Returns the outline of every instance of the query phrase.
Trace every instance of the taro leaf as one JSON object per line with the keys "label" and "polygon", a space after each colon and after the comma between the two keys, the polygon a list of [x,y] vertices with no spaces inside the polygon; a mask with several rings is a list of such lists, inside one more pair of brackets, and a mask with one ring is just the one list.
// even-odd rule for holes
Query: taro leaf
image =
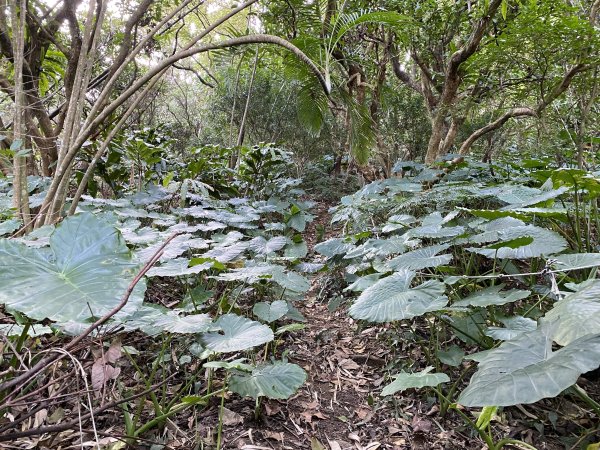
{"label": "taro leaf", "polygon": [[162,332],[167,332],[181,334],[193,334],[206,332],[214,328],[210,317],[206,314],[197,314],[185,316],[180,315],[177,311],[170,310],[161,306],[153,304],[143,304],[139,309],[129,316],[123,317],[118,317],[118,319],[125,328],[125,331],[130,331],[138,329],[149,335],[155,335]]}
{"label": "taro leaf", "polygon": [[333,238],[321,243],[315,245],[314,250],[319,253],[327,257],[332,257],[338,255],[345,254],[354,248],[354,244],[347,242],[342,238]]}
{"label": "taro leaf", "polygon": [[279,265],[262,263],[255,265],[231,270],[229,272],[220,274],[216,279],[224,281],[244,281],[249,284],[253,284],[262,280],[270,280],[289,291],[296,292],[307,292],[310,288],[310,282],[303,276],[295,272],[290,271],[286,273],[285,268]]}
{"label": "taro leaf", "polygon": [[288,239],[284,236],[280,236],[274,237],[268,240],[261,236],[258,236],[248,242],[248,248],[255,253],[261,255],[267,255],[272,254],[282,249],[288,243]]}
{"label": "taro leaf", "polygon": [[484,331],[486,328],[486,324],[487,310],[483,309],[479,309],[481,310],[469,311],[467,315],[453,315],[451,318],[453,331],[459,339],[468,344],[480,344],[481,340],[485,338]]}
{"label": "taro leaf", "polygon": [[[561,195],[570,189],[568,187],[562,186],[557,189],[544,192],[534,189],[538,192],[522,192],[522,195],[498,195],[497,197],[501,200],[509,204],[510,205],[501,209],[505,210],[515,208],[522,208],[533,205],[553,199]],[[523,189],[532,189],[521,186],[519,187]]]}
{"label": "taro leaf", "polygon": [[[50,238],[50,249],[45,251],[29,248],[22,244],[4,239],[0,240],[0,302],[35,319],[50,319],[57,322],[83,321],[91,316],[100,317],[106,314],[119,304],[120,300],[134,276],[136,265],[132,263],[130,253],[119,232],[90,213],[82,213],[65,219],[57,228]],[[123,311],[133,313],[141,304],[146,284],[139,282]]]}
{"label": "taro leaf", "polygon": [[16,219],[10,219],[0,223],[0,236],[6,235],[7,234],[11,234],[18,230],[21,226],[21,221],[20,221]]}
{"label": "taro leaf", "polygon": [[512,216],[519,218],[528,219],[534,217],[555,218],[564,221],[568,220],[568,213],[567,209],[561,208],[550,208],[531,207],[527,208],[513,208],[509,210]]}
{"label": "taro leaf", "polygon": [[262,280],[270,280],[275,272],[283,272],[284,267],[273,264],[258,264],[258,265],[239,268],[235,268],[226,273],[222,273],[215,277],[217,280],[226,281],[243,281],[249,284],[253,284]]}
{"label": "taro leaf", "polygon": [[600,333],[600,280],[594,280],[577,291],[568,295],[563,299],[555,303],[553,308],[547,312],[544,318],[545,321],[556,321],[556,330],[553,338],[559,345],[566,345],[579,338],[586,335]]}
{"label": "taro leaf", "polygon": [[208,314],[199,314],[184,316],[179,315],[172,312],[156,320],[152,325],[167,332],[182,334],[189,334],[202,333],[208,331],[212,325],[212,320]]}
{"label": "taro leaf", "polygon": [[384,233],[388,233],[394,230],[407,228],[409,225],[415,222],[415,217],[407,214],[400,215],[394,215],[388,218],[388,223],[383,227],[382,232]]}
{"label": "taro leaf", "polygon": [[232,352],[246,350],[264,344],[273,340],[274,336],[272,330],[267,326],[255,321],[233,314],[224,314],[213,324],[222,330],[222,333],[205,333],[202,338],[207,349],[217,352]]}
{"label": "taro leaf", "polygon": [[302,314],[292,303],[288,301],[287,303],[288,305],[288,311],[285,316],[288,319],[300,322],[306,322],[307,320]]}
{"label": "taro leaf", "polygon": [[552,258],[552,266],[558,270],[575,270],[600,266],[600,253],[578,253],[574,254],[562,254]]}
{"label": "taro leaf", "polygon": [[465,231],[464,227],[460,226],[450,227],[441,227],[443,226],[432,224],[434,225],[424,225],[414,228],[410,230],[406,233],[408,237],[419,238],[426,238],[437,239],[453,237],[460,235]]}
{"label": "taro leaf", "polygon": [[246,360],[246,358],[240,358],[230,362],[226,361],[210,361],[203,364],[203,368],[216,369],[221,369],[230,370],[235,369],[249,372],[253,370],[254,366],[244,363]]}
{"label": "taro leaf", "polygon": [[202,256],[208,258],[213,258],[219,262],[224,263],[233,261],[237,258],[246,250],[248,246],[248,242],[238,242],[232,245],[216,247],[209,251],[203,254]]}
{"label": "taro leaf", "polygon": [[284,251],[284,256],[289,258],[298,259],[306,257],[308,253],[308,247],[306,241],[300,241],[302,242],[289,244]]}
{"label": "taro leaf", "polygon": [[253,369],[251,373],[246,374],[240,373],[232,376],[229,385],[230,390],[242,396],[249,396],[254,398],[263,397],[274,399],[286,399],[292,396],[306,380],[306,373],[302,368],[295,364],[278,362],[273,364],[259,366]]}
{"label": "taro leaf", "polygon": [[166,262],[157,267],[154,267],[148,271],[146,275],[149,277],[157,276],[164,277],[168,277],[181,276],[195,274],[211,269],[213,266],[213,262],[207,262],[189,267],[190,260],[183,258],[176,258]]}
{"label": "taro leaf", "polygon": [[393,376],[395,380],[384,388],[381,395],[385,396],[392,395],[397,392],[401,392],[413,388],[434,387],[450,381],[449,377],[445,374],[441,373],[429,373],[433,368],[429,367],[422,371],[417,373],[400,373]]}
{"label": "taro leaf", "polygon": [[208,223],[204,224],[198,224],[196,227],[196,231],[201,231],[206,232],[218,230],[227,228],[227,225],[224,224],[220,222],[214,221],[209,221]]}
{"label": "taro leaf", "polygon": [[415,247],[419,241],[415,240],[411,240],[405,235],[389,238],[391,239],[369,239],[363,244],[349,251],[344,257],[344,260],[367,255],[368,257],[383,256],[394,254],[404,253],[409,247]]}
{"label": "taro leaf", "polygon": [[299,232],[304,232],[307,223],[311,222],[313,220],[314,216],[303,211],[298,211],[289,217],[287,221],[287,225],[295,230]]}
{"label": "taro leaf", "polygon": [[214,235],[211,237],[213,241],[223,247],[230,246],[245,238],[244,234],[236,230],[230,232],[225,235],[222,234]]}
{"label": "taro leaf", "polygon": [[33,248],[41,248],[49,245],[50,237],[55,230],[55,225],[45,225],[22,237],[15,239],[15,240]]}
{"label": "taro leaf", "polygon": [[525,218],[521,214],[516,212],[510,211],[492,210],[472,209],[460,208],[477,217],[488,219],[513,218],[518,218],[516,219]]}
{"label": "taro leaf", "polygon": [[[483,255],[489,258],[512,259],[524,259],[537,257],[562,252],[568,245],[566,240],[556,233],[550,230],[532,225],[527,226],[513,227],[499,232],[499,238],[502,242],[489,248],[468,248],[469,251]],[[506,246],[502,246],[503,242]]]}
{"label": "taro leaf", "polygon": [[271,303],[261,302],[255,304],[253,308],[253,313],[260,319],[265,322],[270,323],[274,322],[284,316],[289,310],[287,302],[282,300],[278,300]]}
{"label": "taro leaf", "polygon": [[303,262],[293,267],[296,269],[300,272],[305,273],[309,273],[309,274],[318,272],[319,271],[325,267],[325,264],[321,263],[311,263]]}
{"label": "taro leaf", "polygon": [[485,333],[488,336],[498,340],[510,340],[515,338],[526,332],[532,331],[537,328],[537,322],[532,319],[519,316],[501,319],[500,320],[505,326],[505,328],[489,326]]}
{"label": "taro leaf", "polygon": [[427,312],[440,310],[447,304],[448,300],[444,293],[444,284],[435,280],[428,281],[414,288],[409,287],[416,273],[408,270],[401,270],[379,281],[364,291],[350,309],[349,314],[356,319],[362,319],[374,322],[384,322],[396,320],[408,319],[422,315]]}
{"label": "taro leaf", "polygon": [[159,231],[155,229],[146,227],[140,229],[136,231],[134,231],[129,228],[123,228],[119,227],[122,234],[127,243],[138,245],[143,244],[150,244],[155,242],[159,240],[161,236]]}
{"label": "taro leaf", "polygon": [[285,229],[285,224],[278,222],[269,222],[271,223],[266,223],[263,225],[265,230],[268,231],[284,231]]}
{"label": "taro leaf", "polygon": [[435,267],[449,263],[452,259],[452,255],[448,254],[440,255],[436,255],[440,252],[445,250],[450,246],[446,245],[433,245],[431,246],[411,251],[398,256],[386,262],[384,266],[392,270],[402,269],[407,270],[419,270],[430,267]]}
{"label": "taro leaf", "polygon": [[361,277],[360,277],[347,287],[343,290],[346,291],[361,292],[373,285],[380,279],[381,275],[380,273],[371,274]]}
{"label": "taro leaf", "polygon": [[581,374],[597,368],[600,364],[600,334],[587,335],[556,351],[552,351],[552,327],[544,326],[533,331],[525,333],[512,340],[504,342],[497,348],[487,352],[480,360],[478,370],[473,376],[468,387],[463,391],[458,400],[461,405],[472,407],[493,406],[509,406],[536,402],[544,398],[554,397],[575,383]]}
{"label": "taro leaf", "polygon": [[484,307],[492,305],[502,305],[520,300],[528,297],[532,291],[513,289],[506,291],[500,291],[505,287],[505,283],[500,285],[492,286],[475,292],[463,299],[452,304],[452,306],[464,307],[467,306]]}
{"label": "taro leaf", "polygon": [[308,291],[311,285],[309,280],[303,276],[295,272],[289,271],[285,273],[281,270],[276,270],[272,275],[273,281],[288,291],[299,293],[303,293]]}
{"label": "taro leaf", "polygon": [[153,325],[158,321],[167,316],[170,312],[170,310],[160,305],[154,304],[148,304],[144,303],[132,314],[125,316],[120,316],[116,318],[124,328],[124,331],[140,330],[149,335],[154,335],[158,334],[163,330]]}
{"label": "taro leaf", "polygon": [[438,350],[437,355],[439,360],[443,363],[450,366],[454,367],[458,367],[462,361],[466,353],[459,347],[453,344],[447,351]]}
{"label": "taro leaf", "polygon": [[[188,241],[192,241],[192,235],[188,234],[184,234],[175,237],[165,248],[161,257],[160,256],[160,261],[167,261],[181,255],[192,248],[192,244]],[[141,262],[148,262],[160,247],[163,243],[159,242],[151,246],[141,249],[135,253],[135,257]]]}
{"label": "taro leaf", "polygon": [[[23,332],[25,328],[24,326],[15,324],[0,324],[0,334],[7,336],[20,336]],[[31,325],[27,331],[27,336],[32,337],[39,336],[49,334],[53,334],[53,331],[50,327],[36,324],[37,325]]]}

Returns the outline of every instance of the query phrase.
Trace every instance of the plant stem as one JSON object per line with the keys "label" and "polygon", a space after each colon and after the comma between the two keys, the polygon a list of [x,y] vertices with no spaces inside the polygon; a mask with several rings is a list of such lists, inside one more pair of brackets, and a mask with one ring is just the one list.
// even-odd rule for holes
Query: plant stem
{"label": "plant stem", "polygon": [[505,438],[497,442],[495,446],[494,445],[493,450],[499,450],[503,448],[504,446],[509,444],[518,446],[531,450],[538,450],[537,448],[530,445],[522,441],[514,439]]}
{"label": "plant stem", "polygon": [[567,389],[567,393],[573,394],[574,395],[583,401],[594,410],[594,412],[600,417],[600,404],[591,398],[585,391],[585,390],[576,384]]}
{"label": "plant stem", "polygon": [[221,450],[222,432],[223,421],[224,407],[224,403],[227,383],[228,379],[227,374],[224,383],[224,387],[222,390],[221,400],[220,404],[219,415],[218,429],[216,450]]}

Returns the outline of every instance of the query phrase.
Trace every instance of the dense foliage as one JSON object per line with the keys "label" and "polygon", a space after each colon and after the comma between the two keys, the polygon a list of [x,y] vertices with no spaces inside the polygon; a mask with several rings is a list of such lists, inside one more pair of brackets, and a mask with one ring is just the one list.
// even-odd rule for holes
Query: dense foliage
{"label": "dense foliage", "polygon": [[[215,411],[209,435],[180,445],[223,447],[223,424],[235,422],[228,407],[233,398],[252,399],[252,426],[267,424],[273,401],[291,408],[299,391],[320,381],[293,353],[290,343],[312,333],[307,311],[319,301],[367,345],[385,345],[389,352],[365,389],[368,407],[405,419],[396,402],[407,396],[425,404],[440,429],[459,426],[475,448],[536,447],[559,419],[574,423],[562,444],[596,448],[600,394],[590,383],[600,366],[600,215],[598,208],[600,193],[600,1],[484,0],[470,1],[384,0],[379,2],[275,0],[228,5],[215,1],[0,1],[0,442],[50,435],[50,440],[23,443],[51,448],[62,431],[79,429],[80,446],[116,449],[151,441],[154,449],[170,445],[164,430],[192,424]],[[511,431],[503,413],[514,407],[532,417],[522,405],[540,409],[548,420],[526,426],[533,438]],[[568,397],[578,414],[564,413],[559,405]],[[325,446],[311,434],[303,443],[317,450]],[[321,347],[321,330],[307,346]],[[418,414],[413,414],[411,426],[419,435]],[[340,368],[331,405],[342,384]]]}

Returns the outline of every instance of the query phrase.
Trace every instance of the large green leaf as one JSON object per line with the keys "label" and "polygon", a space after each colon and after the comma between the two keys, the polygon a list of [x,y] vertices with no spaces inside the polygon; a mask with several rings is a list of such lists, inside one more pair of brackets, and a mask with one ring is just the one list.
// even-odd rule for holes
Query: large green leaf
{"label": "large green leaf", "polygon": [[394,376],[395,380],[384,388],[382,392],[383,396],[393,395],[394,393],[403,391],[411,388],[434,387],[440,385],[438,384],[449,382],[450,378],[446,374],[440,373],[430,373],[433,367],[430,367],[418,373],[401,373]]}
{"label": "large green leaf", "polygon": [[272,341],[274,337],[272,330],[267,326],[255,321],[233,314],[224,314],[213,324],[222,330],[221,332],[207,333],[203,335],[202,339],[208,349],[217,352],[230,352],[246,350],[266,343]]}
{"label": "large green leaf", "polygon": [[451,306],[459,306],[457,307],[469,306],[484,307],[492,305],[502,305],[520,300],[528,297],[532,291],[513,289],[506,291],[501,291],[505,286],[505,284],[500,284],[498,285],[489,287],[475,292],[462,300],[456,302]]}
{"label": "large green leaf", "polygon": [[249,396],[255,398],[263,396],[273,399],[286,399],[292,396],[297,390],[306,380],[306,372],[296,364],[279,362],[272,364],[257,367],[247,374],[241,373],[232,376],[229,385],[229,389],[243,396]]}
{"label": "large green leaf", "polygon": [[594,280],[576,292],[569,294],[563,299],[555,303],[553,308],[546,313],[544,320],[551,322],[555,322],[556,330],[553,336],[554,340],[561,345],[566,345],[575,340],[586,335],[600,333],[600,280]]}
{"label": "large green leaf", "polygon": [[20,221],[16,219],[10,219],[3,222],[0,222],[0,236],[10,234],[18,230],[22,225],[21,221]]}
{"label": "large green leaf", "polygon": [[319,253],[327,257],[331,257],[342,254],[345,254],[354,248],[354,245],[342,238],[333,238],[318,244],[314,246],[314,250]]}
{"label": "large green leaf", "polygon": [[248,242],[248,248],[255,253],[261,255],[269,255],[276,252],[286,246],[288,239],[284,236],[277,236],[267,240],[260,235]]}
{"label": "large green leaf", "polygon": [[537,327],[537,322],[532,319],[520,316],[516,316],[514,317],[498,319],[506,326],[504,328],[491,326],[485,331],[485,335],[498,340],[511,340],[524,333],[535,330]]}
{"label": "large green leaf", "polygon": [[575,270],[600,266],[600,253],[578,253],[574,254],[562,254],[552,258],[552,266],[558,270]]}
{"label": "large green leaf", "polygon": [[165,277],[170,277],[190,275],[199,273],[213,268],[215,262],[209,261],[189,267],[190,260],[183,258],[174,258],[176,259],[169,260],[163,263],[159,267],[154,267],[148,271],[147,276],[150,277],[156,276]]}
{"label": "large green leaf", "polygon": [[[92,316],[99,317],[105,315],[117,305],[135,274],[136,265],[132,262],[130,253],[119,232],[90,213],[83,213],[65,219],[51,236],[49,249],[31,249],[23,244],[4,239],[0,240],[0,302],[36,320],[50,319],[57,322],[77,321],[81,322]],[[122,313],[132,313],[141,305],[145,286],[143,282],[138,284]]]}
{"label": "large green leaf", "polygon": [[384,322],[396,320],[409,319],[431,311],[436,311],[443,308],[447,303],[448,299],[444,295],[444,284],[438,281],[430,280],[412,289],[410,286],[416,272],[401,270],[379,281],[364,291],[350,309],[350,315],[356,319],[362,319],[374,322]]}
{"label": "large green leaf", "polygon": [[282,317],[287,314],[289,310],[287,302],[282,300],[278,300],[271,303],[261,302],[255,304],[253,308],[253,313],[260,319],[265,322],[270,323],[274,322]]}
{"label": "large green leaf", "polygon": [[199,314],[184,316],[181,316],[172,312],[156,320],[152,325],[168,332],[182,334],[194,334],[208,331],[212,325],[212,320],[208,314]]}
{"label": "large green leaf", "polygon": [[519,185],[514,185],[512,192],[506,192],[496,195],[499,199],[509,204],[510,205],[501,209],[506,210],[516,208],[523,208],[529,206],[534,205],[554,199],[566,192],[570,189],[564,186],[552,190],[544,191]]}
{"label": "large green leaf", "polygon": [[533,403],[542,399],[556,396],[575,383],[581,374],[597,368],[600,364],[600,334],[585,336],[556,351],[552,351],[552,326],[544,327],[525,333],[514,339],[506,342],[496,349],[489,351],[480,359],[478,371],[472,377],[469,386],[463,391],[458,400],[460,404],[472,407],[493,406],[509,406],[519,404]]}
{"label": "large green leaf", "polygon": [[447,264],[452,260],[452,254],[437,255],[442,251],[446,250],[450,246],[446,245],[433,245],[431,246],[411,251],[398,256],[386,262],[384,266],[392,270],[402,269],[407,270],[420,270],[425,268],[434,267]]}
{"label": "large green leaf", "polygon": [[567,248],[568,244],[566,240],[553,231],[532,225],[515,227],[498,232],[500,243],[486,248],[468,248],[469,251],[483,255],[489,258],[512,259],[524,259],[531,258],[558,253]]}

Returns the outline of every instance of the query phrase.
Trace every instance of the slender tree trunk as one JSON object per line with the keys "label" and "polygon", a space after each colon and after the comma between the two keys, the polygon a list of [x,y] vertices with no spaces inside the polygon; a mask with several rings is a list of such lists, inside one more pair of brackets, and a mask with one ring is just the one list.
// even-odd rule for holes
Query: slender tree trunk
{"label": "slender tree trunk", "polygon": [[[245,138],[246,125],[249,108],[252,92],[254,82],[258,64],[259,58],[259,49],[257,45],[255,55],[253,69],[249,83],[247,96],[244,110],[240,125],[238,137],[236,144],[238,148],[242,146]],[[235,167],[237,164],[237,156],[235,160],[233,166]]]}
{"label": "slender tree trunk", "polygon": [[42,205],[42,208],[48,208],[46,212],[38,217],[37,225],[51,224],[59,220],[67,195],[74,158],[69,158],[77,144],[77,138],[80,130],[85,94],[91,78],[91,73],[96,55],[95,51],[102,25],[105,8],[105,4],[102,0],[98,0],[98,10],[95,9],[96,5],[95,1],[89,0],[83,39],[81,47],[66,115],[65,124],[62,134],[62,143],[58,156],[57,169],[47,194],[47,198]]}
{"label": "slender tree trunk", "polygon": [[23,221],[25,231],[31,231],[29,202],[27,184],[27,163],[26,156],[19,154],[24,148],[26,134],[24,130],[24,126],[25,100],[23,86],[23,74],[26,14],[26,0],[21,0],[17,5],[17,2],[12,3],[11,8],[13,27],[14,80],[14,94],[15,98],[14,107],[13,132],[13,143],[21,142],[14,157],[13,170],[13,204],[17,211],[18,217]]}
{"label": "slender tree trunk", "polygon": [[[241,68],[242,63],[244,59],[242,55],[238,64],[236,72],[236,78],[234,88],[232,106],[230,115],[229,134],[228,144],[233,147],[233,129],[235,113],[235,110],[237,102],[237,96],[240,78]],[[230,163],[230,168],[232,168],[236,165]]]}

